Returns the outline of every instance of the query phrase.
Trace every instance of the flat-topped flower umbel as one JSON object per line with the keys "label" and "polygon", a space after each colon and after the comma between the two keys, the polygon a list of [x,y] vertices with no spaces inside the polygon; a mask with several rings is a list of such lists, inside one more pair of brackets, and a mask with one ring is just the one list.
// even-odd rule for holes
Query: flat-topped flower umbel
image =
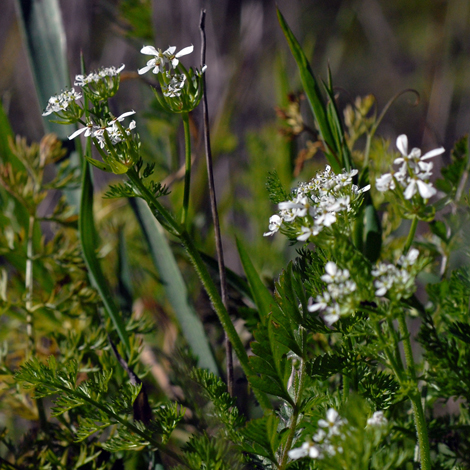
{"label": "flat-topped flower umbel", "polygon": [[435,195],[437,191],[429,181],[429,179],[432,174],[433,163],[425,161],[441,154],[445,151],[443,147],[438,148],[421,155],[421,150],[415,147],[408,152],[408,140],[406,135],[401,135],[397,138],[396,145],[402,156],[394,160],[395,165],[402,164],[398,171],[385,174],[376,179],[376,189],[381,192],[398,189],[403,192],[403,197],[407,200],[411,199],[418,193],[425,201]]}
{"label": "flat-topped flower umbel", "polygon": [[337,227],[338,231],[349,230],[350,225],[347,221],[348,215],[353,215],[362,202],[362,194],[370,189],[370,184],[361,189],[353,183],[353,178],[359,173],[356,169],[336,175],[328,165],[324,171],[319,173],[309,182],[300,184],[293,192],[294,197],[289,201],[285,201],[278,204],[279,212],[271,217],[269,221],[269,230],[263,236],[271,236],[280,230],[291,238],[306,242],[316,237],[326,228],[331,228],[340,218],[344,223]]}

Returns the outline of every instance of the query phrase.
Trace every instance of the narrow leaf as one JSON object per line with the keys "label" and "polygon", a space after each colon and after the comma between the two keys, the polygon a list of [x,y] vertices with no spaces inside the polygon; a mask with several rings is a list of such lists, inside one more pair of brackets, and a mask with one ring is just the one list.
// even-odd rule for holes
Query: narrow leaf
{"label": "narrow leaf", "polygon": [[128,335],[121,315],[117,308],[101,268],[100,263],[96,255],[97,239],[93,213],[93,186],[91,174],[91,167],[87,160],[83,159],[82,189],[79,219],[79,230],[84,259],[88,269],[91,281],[100,294],[107,313],[111,319],[116,330],[125,348],[127,354],[130,355],[130,344]]}
{"label": "narrow leaf", "polygon": [[338,151],[326,113],[326,106],[317,81],[305,55],[299,43],[292,32],[279,9],[277,9],[277,15],[282,30],[286,38],[292,54],[297,64],[299,71],[302,85],[318,125],[321,137],[325,145],[326,155],[330,164],[335,172],[338,173],[342,170],[342,165],[339,160]]}
{"label": "narrow leaf", "polygon": [[263,325],[267,325],[267,320],[270,313],[273,309],[278,309],[277,305],[271,294],[267,288],[262,282],[241,242],[237,238],[237,245],[240,257],[251,291],[253,300],[258,308],[260,316],[260,320]]}

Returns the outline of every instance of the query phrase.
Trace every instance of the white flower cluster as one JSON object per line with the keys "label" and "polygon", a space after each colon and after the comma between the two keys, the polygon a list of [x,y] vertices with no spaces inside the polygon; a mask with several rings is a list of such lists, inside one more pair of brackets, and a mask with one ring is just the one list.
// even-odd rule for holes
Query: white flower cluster
{"label": "white flower cluster", "polygon": [[326,274],[320,277],[327,285],[327,290],[321,294],[317,296],[313,304],[308,307],[309,312],[321,311],[325,311],[324,319],[326,323],[330,325],[337,321],[341,315],[347,314],[351,312],[358,300],[354,294],[357,288],[355,281],[351,280],[349,271],[347,269],[341,270],[334,262],[328,261],[325,267]]}
{"label": "white flower cluster", "polygon": [[406,135],[400,135],[397,139],[396,145],[403,157],[395,159],[394,164],[401,165],[398,171],[385,174],[379,177],[376,181],[376,186],[377,190],[383,192],[396,189],[397,184],[404,189],[403,195],[405,199],[409,200],[418,192],[423,199],[428,199],[436,194],[436,190],[428,180],[432,174],[433,163],[424,161],[441,154],[446,150],[441,147],[421,155],[421,150],[417,148],[413,148],[408,154],[408,140]]}
{"label": "white flower cluster", "polygon": [[333,455],[337,452],[342,452],[342,447],[335,447],[331,442],[331,438],[334,436],[339,436],[341,427],[347,421],[340,417],[337,411],[332,408],[327,410],[326,419],[320,419],[318,422],[319,430],[313,437],[313,442],[304,442],[300,448],[293,449],[288,452],[289,457],[294,460],[308,456],[313,459],[321,459],[326,454]]}
{"label": "white flower cluster", "polygon": [[167,76],[170,80],[166,85],[162,86],[162,91],[164,96],[172,98],[175,97],[180,97],[186,80],[186,75],[182,74],[176,74],[170,77],[170,73],[166,72]]}
{"label": "white flower cluster", "polygon": [[351,182],[359,170],[353,170],[337,175],[332,172],[331,167],[327,166],[324,172],[318,173],[309,183],[301,183],[295,191],[295,196],[293,200],[279,203],[279,213],[272,216],[269,221],[269,231],[263,234],[269,237],[283,228],[293,228],[296,232],[298,241],[305,241],[318,235],[325,227],[329,227],[336,222],[339,214],[350,212],[357,204],[362,193],[370,189],[370,185],[360,189]]}
{"label": "white flower cluster", "polygon": [[[105,132],[114,146],[126,138],[122,131],[122,127],[116,123],[124,121],[123,120],[128,116],[135,114],[134,110],[124,113],[108,122],[103,126],[96,125],[91,121],[87,123],[87,126],[76,131],[68,137],[71,140],[83,133],[85,137],[89,137],[96,138],[100,147],[104,149],[106,145]],[[128,137],[131,133],[131,130],[135,129],[136,123],[133,119],[128,128],[123,130]]]}
{"label": "white flower cluster", "polygon": [[74,85],[82,87],[87,85],[90,83],[97,83],[101,80],[108,78],[112,78],[118,76],[125,67],[122,63],[121,67],[117,68],[113,66],[109,67],[104,67],[87,75],[76,75]]}
{"label": "white flower cluster", "polygon": [[380,427],[384,427],[388,424],[388,420],[387,419],[384,415],[383,411],[378,411],[374,412],[372,417],[367,420],[367,426]]}
{"label": "white flower cluster", "polygon": [[179,63],[179,58],[193,52],[194,47],[192,45],[183,49],[175,54],[176,46],[171,46],[166,50],[162,52],[161,49],[157,49],[152,46],[144,46],[140,52],[146,55],[153,55],[154,57],[148,61],[146,66],[138,70],[138,74],[143,74],[151,70],[155,74],[161,73],[165,71],[165,67],[167,64],[171,70],[171,68],[175,69]]}
{"label": "white flower cluster", "polygon": [[410,268],[415,264],[420,252],[416,249],[410,249],[406,256],[402,256],[397,263],[398,267],[392,264],[382,263],[378,263],[375,269],[372,270],[372,275],[374,278],[375,296],[382,297],[389,293],[396,298],[407,298],[414,292],[414,275],[410,272]]}
{"label": "white flower cluster", "polygon": [[82,97],[82,95],[80,92],[76,92],[74,88],[70,90],[66,90],[59,94],[51,97],[44,112],[41,114],[44,116],[50,115],[51,113],[55,113],[66,110],[70,103],[74,102]]}

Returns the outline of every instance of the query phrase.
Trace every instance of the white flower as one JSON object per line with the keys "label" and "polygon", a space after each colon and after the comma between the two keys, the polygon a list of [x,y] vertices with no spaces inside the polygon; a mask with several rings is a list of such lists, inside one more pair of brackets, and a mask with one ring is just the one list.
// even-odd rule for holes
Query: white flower
{"label": "white flower", "polygon": [[391,173],[381,175],[379,178],[376,179],[376,189],[381,192],[385,192],[386,191],[395,189],[395,183],[393,177]]}
{"label": "white flower", "polygon": [[176,68],[179,63],[179,58],[185,55],[192,53],[194,49],[193,45],[191,45],[174,54],[176,47],[174,46],[169,47],[164,53],[168,61],[174,69]]}
{"label": "white flower", "polygon": [[432,158],[443,153],[446,150],[442,147],[432,150],[421,156],[421,149],[413,148],[409,154],[408,151],[408,140],[406,135],[400,135],[397,139],[396,144],[398,149],[403,156],[402,158],[395,159],[394,164],[406,163],[410,163],[412,167],[415,163],[417,166],[420,161]]}
{"label": "white flower", "polygon": [[143,74],[151,70],[155,75],[164,71],[165,64],[169,64],[171,67],[176,68],[179,62],[179,58],[192,52],[194,48],[191,45],[174,54],[176,47],[171,45],[166,51],[162,52],[161,49],[156,49],[152,46],[144,46],[140,52],[146,55],[153,55],[154,57],[148,61],[146,66],[138,70],[138,74]]}
{"label": "white flower", "polygon": [[408,252],[406,256],[401,256],[398,262],[399,265],[406,269],[411,266],[415,263],[419,255],[419,250],[415,249],[416,248],[411,248]]}
{"label": "white flower", "polygon": [[404,192],[404,197],[408,200],[412,198],[416,194],[417,190],[423,199],[428,199],[433,196],[437,193],[436,189],[433,187],[431,183],[427,183],[419,179],[416,174],[409,179],[407,187]]}
{"label": "white flower", "polygon": [[321,231],[321,227],[320,227],[316,225],[311,226],[313,227],[309,227],[303,226],[301,228],[301,234],[297,236],[297,240],[302,241],[306,241],[312,236],[316,236]]}
{"label": "white flower", "polygon": [[330,261],[325,264],[325,270],[326,274],[320,277],[326,283],[336,283],[343,282],[349,278],[349,272],[347,269],[343,271],[338,269],[337,265],[334,262]]}
{"label": "white flower", "polygon": [[124,63],[117,69],[113,66],[99,69],[98,71],[94,71],[87,75],[76,75],[74,85],[82,87],[92,82],[97,83],[98,81],[107,77],[114,77],[120,74],[120,73],[125,67]]}
{"label": "white flower", "polygon": [[95,132],[99,130],[100,128],[93,123],[94,122],[89,121],[86,126],[76,131],[67,138],[71,140],[83,133],[85,137],[92,136],[94,136]]}
{"label": "white flower", "polygon": [[296,460],[308,456],[313,459],[320,457],[320,452],[319,448],[312,443],[308,442],[304,442],[300,448],[293,449],[288,452],[289,457],[294,460]]}
{"label": "white flower", "polygon": [[367,420],[367,425],[369,426],[373,426],[382,427],[387,425],[388,421],[385,416],[384,417],[383,411],[377,411],[375,412],[374,412],[373,416]]}
{"label": "white flower", "polygon": [[71,102],[81,98],[82,94],[75,91],[73,87],[71,90],[66,90],[59,94],[51,97],[45,110],[41,115],[46,116],[52,113],[56,113],[65,110]]}
{"label": "white flower", "polygon": [[275,214],[275,215],[271,216],[269,220],[269,232],[265,232],[262,236],[271,236],[275,233],[278,232],[283,220],[281,217]]}
{"label": "white flower", "polygon": [[152,46],[144,46],[140,52],[146,55],[154,55],[154,57],[148,61],[146,66],[138,70],[138,74],[140,75],[145,73],[152,69],[153,74],[157,74],[163,72],[165,63],[167,63],[167,59],[161,49],[156,49]]}
{"label": "white flower", "polygon": [[402,156],[394,160],[394,164],[402,164],[398,172],[385,174],[376,179],[376,187],[378,191],[384,192],[390,190],[394,190],[396,186],[395,181],[399,182],[405,189],[403,193],[404,197],[408,200],[412,199],[415,194],[419,193],[422,198],[426,200],[435,195],[437,191],[428,180],[432,174],[433,163],[424,161],[444,153],[444,147],[437,148],[421,156],[421,150],[417,148],[413,148],[410,152],[408,149],[408,140],[406,135],[400,135],[397,139],[396,144],[398,149]]}
{"label": "white flower", "polygon": [[331,299],[330,294],[329,296],[328,292],[324,292],[323,295],[320,295],[316,297],[315,301],[312,305],[308,306],[308,311],[310,312],[314,312],[320,310],[325,310],[328,306]]}
{"label": "white flower", "polygon": [[116,121],[122,122],[125,118],[126,117],[132,115],[136,113],[134,110],[130,110],[132,111],[126,112],[124,113],[119,116],[114,118],[110,121],[108,122],[108,126],[113,126],[115,125]]}
{"label": "white flower", "polygon": [[326,415],[326,420],[322,419],[318,420],[318,425],[323,428],[327,429],[329,437],[333,435],[339,435],[339,429],[345,421],[341,418],[336,410],[332,408],[329,408]]}
{"label": "white flower", "polygon": [[326,307],[326,313],[323,317],[323,318],[327,325],[331,326],[334,323],[339,320],[341,311],[340,306],[337,302],[331,306]]}
{"label": "white flower", "polygon": [[300,198],[296,198],[295,200],[291,201],[282,202],[278,204],[280,211],[284,210],[289,211],[292,215],[292,221],[297,217],[303,217],[306,215],[309,205],[306,197],[302,197]]}
{"label": "white flower", "polygon": [[172,98],[181,96],[182,90],[184,86],[186,79],[186,75],[182,74],[177,74],[172,77],[170,81],[166,86],[162,86],[162,91],[164,96]]}

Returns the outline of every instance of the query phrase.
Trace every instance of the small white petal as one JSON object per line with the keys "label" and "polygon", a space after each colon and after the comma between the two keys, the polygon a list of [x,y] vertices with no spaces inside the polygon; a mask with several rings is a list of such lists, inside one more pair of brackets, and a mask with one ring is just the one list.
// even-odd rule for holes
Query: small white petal
{"label": "small white petal", "polygon": [[138,74],[141,75],[147,72],[153,68],[153,63],[152,65],[148,65],[138,70]]}
{"label": "small white petal", "polygon": [[428,152],[421,157],[421,160],[432,158],[443,153],[444,153],[445,149],[442,147],[433,150]]}
{"label": "small white petal", "polygon": [[407,156],[408,154],[408,141],[407,136],[403,134],[404,135],[401,135],[397,138],[396,145],[398,149],[402,155]]}
{"label": "small white petal", "polygon": [[424,181],[418,180],[417,181],[418,191],[423,199],[428,199],[433,196],[437,193],[436,189],[429,183],[425,183]]}
{"label": "small white petal", "polygon": [[308,455],[308,451],[306,449],[300,448],[295,448],[297,449],[293,449],[288,452],[288,455],[291,459],[296,460],[304,457]]}
{"label": "small white petal", "polygon": [[404,193],[404,197],[408,200],[412,198],[416,192],[417,188],[416,189],[417,180],[413,179],[412,179],[408,185]]}
{"label": "small white petal", "polygon": [[194,48],[194,46],[192,45],[185,48],[178,52],[175,56],[177,58],[181,57],[185,55],[187,55],[193,52]]}
{"label": "small white petal", "polygon": [[145,46],[139,51],[143,54],[150,55],[155,55],[155,56],[159,55],[158,51],[156,50],[154,46]]}
{"label": "small white petal", "polygon": [[73,139],[82,133],[88,130],[90,128],[86,127],[84,127],[76,131],[67,138],[70,140],[72,140]]}

